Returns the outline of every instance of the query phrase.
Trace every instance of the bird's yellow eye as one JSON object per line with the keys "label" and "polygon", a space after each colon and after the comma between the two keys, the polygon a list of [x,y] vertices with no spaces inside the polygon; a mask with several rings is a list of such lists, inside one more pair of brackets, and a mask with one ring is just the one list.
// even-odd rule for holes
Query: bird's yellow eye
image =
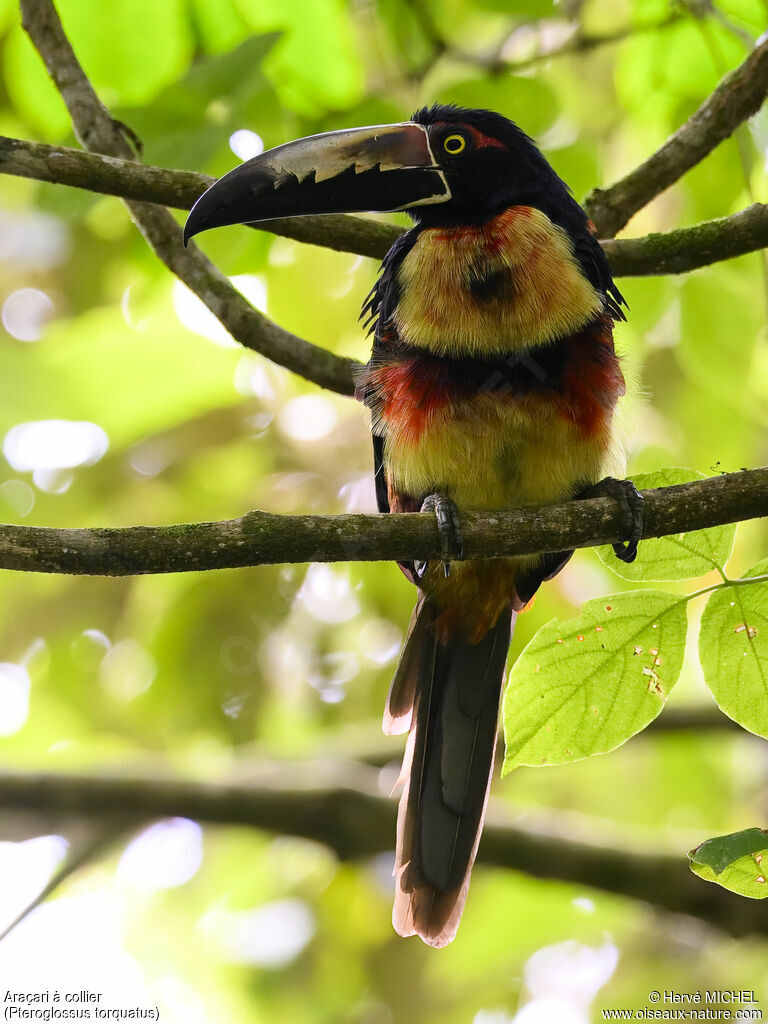
{"label": "bird's yellow eye", "polygon": [[466,147],[466,140],[461,134],[452,134],[447,136],[443,140],[443,147],[446,152],[451,155],[457,155],[463,152]]}

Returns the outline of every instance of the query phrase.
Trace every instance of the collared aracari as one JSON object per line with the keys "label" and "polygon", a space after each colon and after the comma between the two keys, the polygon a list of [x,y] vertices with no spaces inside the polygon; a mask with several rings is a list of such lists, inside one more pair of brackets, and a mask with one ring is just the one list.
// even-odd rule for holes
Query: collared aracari
{"label": "collared aracari", "polygon": [[393,924],[401,935],[419,934],[427,943],[441,947],[454,938],[467,894],[489,791],[504,670],[515,616],[571,556],[569,550],[545,556],[462,561],[460,511],[536,506],[606,490],[628,504],[634,526],[627,545],[615,545],[618,556],[633,559],[641,527],[641,504],[630,483],[602,477],[617,453],[612,414],[625,386],[612,338],[613,321],[624,319],[621,296],[588,217],[530,138],[515,124],[497,113],[438,105],[420,110],[406,123],[333,132],[282,145],[242,164],[215,183],[192,207],[184,239],[211,227],[313,213],[406,210],[415,223],[391,248],[362,310],[373,325],[373,353],[357,384],[357,394],[371,410],[377,499],[380,512],[435,511],[445,558],[400,566],[420,590],[383,721],[386,733],[409,732],[401,779],[404,784],[398,815]]}

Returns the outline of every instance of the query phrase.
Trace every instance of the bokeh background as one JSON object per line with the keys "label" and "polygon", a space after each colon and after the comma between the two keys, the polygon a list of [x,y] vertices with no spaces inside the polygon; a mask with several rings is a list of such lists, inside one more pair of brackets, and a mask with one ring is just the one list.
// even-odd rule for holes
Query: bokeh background
{"label": "bokeh background", "polygon": [[[2,987],[82,985],[104,993],[106,1002],[158,1006],[165,1024],[278,1022],[564,1024],[602,1019],[601,1007],[643,1007],[650,989],[747,988],[768,1001],[768,941],[729,938],[697,920],[656,914],[650,906],[583,887],[477,867],[459,938],[443,952],[397,938],[390,927],[391,857],[342,865],[322,846],[283,836],[174,819],[112,837],[0,943]],[[659,0],[216,0],[59,0],[64,26],[104,102],[142,138],[146,162],[219,174],[266,147],[324,130],[403,119],[424,102],[446,101],[501,110],[534,136],[579,199],[634,167],[687,118],[768,25],[764,0],[670,3]],[[364,410],[242,350],[149,252],[117,199],[0,176],[0,438],[0,518],[8,522],[70,526],[161,524],[232,517],[254,507],[285,513],[373,510],[370,440]],[[413,601],[412,590],[392,564],[275,567],[118,580],[3,574],[0,582],[0,765],[23,771],[172,771],[188,779],[244,777],[255,763],[331,757],[399,759],[399,742],[379,736],[380,711]],[[625,406],[630,470],[679,465],[709,473],[768,463],[768,354],[765,262],[755,254],[681,277],[622,280],[631,316],[617,334],[633,393]],[[767,758],[764,741],[735,731],[648,732],[608,755],[560,768],[520,769],[493,790],[513,821],[541,823],[567,834],[680,854],[706,837],[765,822]],[[204,236],[202,246],[253,302],[283,326],[339,353],[365,358],[368,345],[356,317],[376,274],[376,263],[237,227]],[[768,121],[762,113],[630,222],[628,236],[688,225],[764,200]],[[73,145],[66,112],[22,30],[14,0],[0,0],[0,133]],[[37,896],[78,839],[42,828],[0,844],[0,928]],[[580,552],[518,623],[512,658],[544,622],[573,614],[582,600],[627,587],[590,552]],[[768,554],[766,525],[749,523],[738,529],[732,576]],[[670,707],[709,706],[693,643]]]}

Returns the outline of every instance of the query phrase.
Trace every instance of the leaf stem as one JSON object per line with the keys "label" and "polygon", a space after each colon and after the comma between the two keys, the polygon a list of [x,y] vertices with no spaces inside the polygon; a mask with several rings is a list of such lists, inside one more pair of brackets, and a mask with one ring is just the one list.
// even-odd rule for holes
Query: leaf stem
{"label": "leaf stem", "polygon": [[730,587],[736,587],[768,582],[768,574],[751,577],[732,579],[727,578],[722,569],[718,568],[718,570],[723,577],[723,582],[712,585],[694,592],[682,598],[686,601],[708,594],[712,592]]}

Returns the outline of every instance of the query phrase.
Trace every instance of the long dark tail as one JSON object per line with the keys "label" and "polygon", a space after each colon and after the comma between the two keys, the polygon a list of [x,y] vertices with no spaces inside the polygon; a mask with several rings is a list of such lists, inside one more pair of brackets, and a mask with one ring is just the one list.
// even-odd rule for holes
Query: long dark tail
{"label": "long dark tail", "polygon": [[407,640],[393,681],[384,718],[384,732],[401,733],[410,729],[401,775],[404,786],[399,806],[395,873],[396,883],[393,917],[394,929],[403,936],[417,934],[428,944],[440,947],[454,939],[469,889],[470,875],[481,833],[493,765],[501,687],[515,613],[509,607],[480,642],[474,644],[436,622],[439,611],[421,594],[412,618]]}

